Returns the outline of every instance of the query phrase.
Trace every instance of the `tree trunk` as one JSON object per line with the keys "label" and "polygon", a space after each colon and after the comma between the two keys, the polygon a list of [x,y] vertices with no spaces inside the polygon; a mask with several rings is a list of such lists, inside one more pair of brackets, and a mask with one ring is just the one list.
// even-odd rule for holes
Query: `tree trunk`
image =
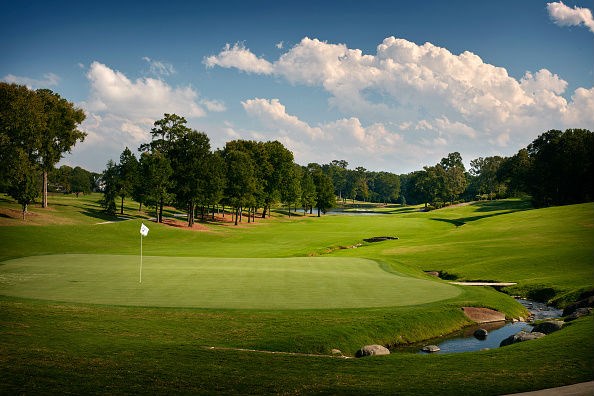
{"label": "tree trunk", "polygon": [[142,202],[139,202],[139,210],[137,211],[141,212],[142,210]]}
{"label": "tree trunk", "polygon": [[193,202],[190,201],[188,205],[188,227],[193,227],[194,221],[194,207]]}
{"label": "tree trunk", "polygon": [[47,208],[48,206],[48,195],[47,191],[48,183],[48,174],[47,170],[43,170],[43,182],[42,201],[42,208]]}
{"label": "tree trunk", "polygon": [[248,224],[252,223],[251,222],[252,215],[251,210],[252,209],[248,207]]}
{"label": "tree trunk", "polygon": [[239,208],[237,207],[234,209],[235,213],[235,226],[239,225],[238,224]]}
{"label": "tree trunk", "polygon": [[26,219],[27,207],[29,205],[25,204],[22,204],[22,220],[24,221]]}
{"label": "tree trunk", "polygon": [[267,205],[264,205],[262,216],[263,219],[267,218],[266,217],[267,209]]}
{"label": "tree trunk", "polygon": [[320,210],[320,208],[318,204],[317,213],[317,217],[321,217]]}
{"label": "tree trunk", "polygon": [[121,207],[120,214],[123,215],[124,213],[123,208],[124,200],[124,196],[121,196]]}
{"label": "tree trunk", "polygon": [[161,223],[163,222],[163,212],[164,200],[161,198],[159,205],[159,209],[158,222]]}

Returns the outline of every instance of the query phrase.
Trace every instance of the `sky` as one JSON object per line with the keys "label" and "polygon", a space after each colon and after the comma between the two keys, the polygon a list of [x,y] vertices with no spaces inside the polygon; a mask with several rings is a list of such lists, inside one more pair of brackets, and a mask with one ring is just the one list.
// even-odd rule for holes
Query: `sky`
{"label": "sky", "polygon": [[169,112],[185,117],[189,127],[208,134],[213,150],[234,139],[278,140],[294,153],[297,164],[346,160],[351,169],[361,166],[369,170],[408,173],[435,164],[452,152],[460,152],[466,165],[477,157],[513,155],[549,129],[585,128],[594,131],[594,0],[557,2],[535,0],[461,1],[338,1],[186,1],[136,2],[27,1],[5,3],[0,31],[0,80],[36,88],[49,88],[85,111],[86,119],[80,127],[88,135],[59,163],[101,172],[110,158],[116,161],[127,146],[135,153],[140,144],[150,141],[152,124]]}

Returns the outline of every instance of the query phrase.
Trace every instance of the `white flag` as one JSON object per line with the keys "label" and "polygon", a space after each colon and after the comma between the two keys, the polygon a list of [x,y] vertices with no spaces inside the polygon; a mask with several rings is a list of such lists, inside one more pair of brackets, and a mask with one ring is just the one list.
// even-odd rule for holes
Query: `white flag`
{"label": "white flag", "polygon": [[147,236],[149,231],[149,228],[142,223],[141,226],[140,230],[140,234],[143,236]]}

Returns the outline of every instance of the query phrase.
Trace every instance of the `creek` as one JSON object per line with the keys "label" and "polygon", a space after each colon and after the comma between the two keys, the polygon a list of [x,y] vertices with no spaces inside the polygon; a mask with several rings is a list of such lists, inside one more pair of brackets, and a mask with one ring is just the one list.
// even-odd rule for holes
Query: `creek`
{"label": "creek", "polygon": [[[440,349],[439,354],[477,351],[487,349],[498,348],[502,340],[523,330],[529,332],[534,328],[530,323],[524,322],[497,322],[480,324],[467,327],[458,332],[447,335],[439,338],[433,339],[407,346],[395,348],[395,351],[413,353],[419,353],[424,354],[422,348],[427,345],[437,345]],[[523,299],[516,299],[528,309],[532,316],[532,320],[540,320],[550,318],[556,318],[562,316],[562,311],[553,307],[549,307],[544,304]],[[474,332],[479,329],[484,329],[488,331],[487,338],[481,339],[474,336]]]}

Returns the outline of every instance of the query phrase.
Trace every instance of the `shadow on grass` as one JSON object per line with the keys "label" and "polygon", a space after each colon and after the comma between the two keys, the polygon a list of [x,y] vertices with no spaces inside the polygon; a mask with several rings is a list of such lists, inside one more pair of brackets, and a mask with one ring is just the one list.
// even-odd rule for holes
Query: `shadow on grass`
{"label": "shadow on grass", "polygon": [[459,227],[467,223],[487,218],[524,211],[532,209],[530,202],[526,201],[504,200],[502,201],[484,201],[471,204],[472,206],[477,207],[476,211],[477,213],[492,212],[498,211],[495,213],[490,213],[481,215],[464,217],[452,219],[444,218],[431,218],[431,220],[449,223]]}

